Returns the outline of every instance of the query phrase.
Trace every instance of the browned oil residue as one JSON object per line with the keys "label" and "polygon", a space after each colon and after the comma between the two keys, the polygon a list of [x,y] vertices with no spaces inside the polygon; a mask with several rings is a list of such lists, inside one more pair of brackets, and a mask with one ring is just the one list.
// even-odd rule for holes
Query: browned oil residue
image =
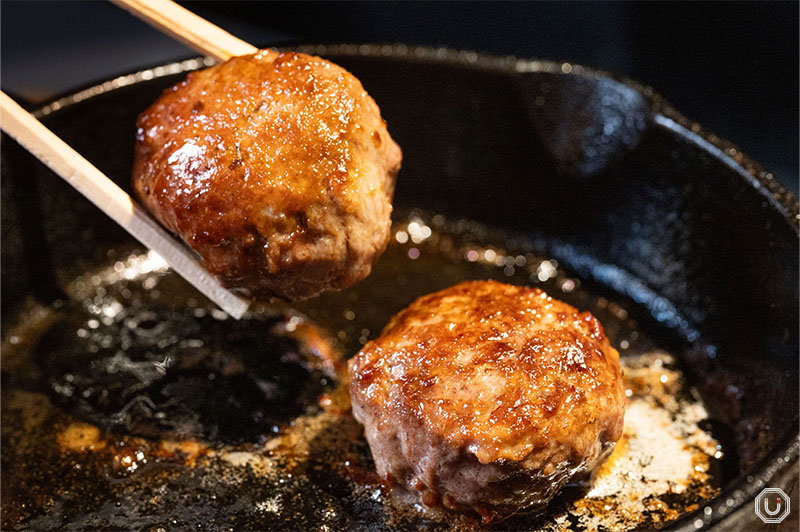
{"label": "browned oil residue", "polygon": [[[389,318],[418,297],[468,279],[491,279],[538,287],[580,309],[591,311],[603,324],[610,341],[620,352],[629,391],[625,436],[591,484],[567,488],[543,514],[514,516],[498,526],[510,530],[629,530],[639,527],[658,527],[701,506],[720,490],[714,462],[725,450],[701,424],[706,412],[683,378],[680,365],[627,316],[635,314],[631,303],[596,296],[552,259],[542,256],[523,238],[467,221],[412,212],[395,223],[390,247],[369,278],[344,291],[289,307],[278,302],[256,305],[241,322],[230,321],[150,253],[136,253],[74,280],[68,289],[70,299],[53,308],[34,307],[4,339],[2,363],[2,529],[279,530],[483,530],[478,516],[432,511],[387,489],[377,476],[359,425],[350,416],[347,383],[343,370],[346,359],[379,334]],[[658,438],[658,452],[649,447],[648,433]],[[657,453],[674,461],[668,469]]]}

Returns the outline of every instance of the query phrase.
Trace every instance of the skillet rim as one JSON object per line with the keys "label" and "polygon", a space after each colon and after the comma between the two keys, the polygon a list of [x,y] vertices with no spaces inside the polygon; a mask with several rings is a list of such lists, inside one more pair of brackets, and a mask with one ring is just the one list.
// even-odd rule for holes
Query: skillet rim
{"label": "skillet rim", "polygon": [[[650,87],[617,74],[568,62],[520,58],[511,55],[499,56],[466,50],[399,44],[310,44],[290,47],[273,47],[279,50],[292,50],[320,56],[366,57],[414,61],[462,67],[472,70],[494,71],[507,74],[544,73],[599,79],[608,79],[629,87],[644,97],[652,116],[654,125],[667,129],[726,165],[775,208],[800,238],[800,204],[794,193],[786,189],[771,173],[747,156],[735,145],[709,131],[696,122],[685,117]],[[716,496],[693,512],[682,515],[661,530],[690,531],[709,528],[745,507],[757,493],[781,472],[790,468],[800,455],[800,435],[793,435],[790,430],[762,459],[741,474]],[[40,119],[79,102],[131,85],[214,65],[218,62],[208,57],[194,57],[186,60],[163,64],[116,77],[100,83],[88,84],[82,89],[71,91],[35,108],[33,115]],[[791,422],[795,428],[800,424],[800,414]]]}

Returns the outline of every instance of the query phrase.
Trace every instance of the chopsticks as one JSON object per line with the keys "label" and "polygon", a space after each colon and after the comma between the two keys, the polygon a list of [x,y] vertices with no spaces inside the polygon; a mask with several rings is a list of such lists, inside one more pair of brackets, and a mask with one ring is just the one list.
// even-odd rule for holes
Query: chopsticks
{"label": "chopsticks", "polygon": [[124,191],[94,166],[4,93],[0,92],[0,127],[20,144],[71,185],[143,244],[160,255],[168,265],[231,316],[238,320],[245,313],[249,305],[249,301],[229,291],[199,263],[189,250],[175,239],[153,219]]}
{"label": "chopsticks", "polygon": [[[65,180],[143,244],[158,253],[168,265],[231,316],[238,319],[247,311],[249,301],[229,291],[196,260],[195,256],[146,213],[130,196],[95,167],[5,94],[0,91],[0,127],[57,174]],[[169,0],[110,0],[165,33],[177,39],[195,50],[219,60],[226,60],[234,56],[256,53],[258,49]]]}
{"label": "chopsticks", "polygon": [[163,32],[173,37],[199,52],[223,61],[235,56],[253,54],[259,49],[234,36],[208,21],[198,16],[170,0],[110,0],[115,4]]}

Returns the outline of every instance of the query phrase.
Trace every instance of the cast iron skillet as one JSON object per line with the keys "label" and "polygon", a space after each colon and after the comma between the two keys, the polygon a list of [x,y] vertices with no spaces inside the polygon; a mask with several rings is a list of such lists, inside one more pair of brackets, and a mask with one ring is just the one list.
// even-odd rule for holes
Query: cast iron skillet
{"label": "cast iron skillet", "polygon": [[[378,103],[393,135],[404,150],[404,165],[397,187],[395,203],[463,217],[527,235],[601,293],[625,297],[642,309],[639,319],[684,361],[714,415],[732,427],[738,462],[737,474],[709,504],[671,523],[670,529],[686,530],[752,520],[752,498],[765,486],[788,486],[798,456],[798,201],[736,148],[681,116],[649,88],[580,66],[402,46],[313,46],[300,50],[324,56],[352,71]],[[2,288],[3,336],[30,298],[42,303],[57,300],[66,281],[104,261],[108,250],[131,239],[80,196],[4,138],[2,165]],[[58,100],[38,111],[43,122],[128,190],[136,116],[166,88],[181,79],[184,71],[204,65],[195,60],[124,76]],[[740,407],[728,412],[732,397]]]}

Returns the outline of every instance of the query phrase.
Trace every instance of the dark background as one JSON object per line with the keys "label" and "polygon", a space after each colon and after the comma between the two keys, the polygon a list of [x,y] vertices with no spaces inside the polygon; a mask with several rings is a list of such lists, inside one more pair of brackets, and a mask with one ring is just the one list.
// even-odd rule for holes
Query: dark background
{"label": "dark background", "polygon": [[[687,116],[734,143],[772,172],[794,192],[798,187],[798,2],[705,2],[701,3],[567,2],[453,2],[182,2],[185,6],[258,46],[306,43],[379,42],[417,44],[567,61],[613,71],[651,86]],[[42,102],[56,95],[117,74],[197,55],[114,6],[104,2],[39,2],[4,0],[0,4],[0,83],[3,89],[32,102]]]}

